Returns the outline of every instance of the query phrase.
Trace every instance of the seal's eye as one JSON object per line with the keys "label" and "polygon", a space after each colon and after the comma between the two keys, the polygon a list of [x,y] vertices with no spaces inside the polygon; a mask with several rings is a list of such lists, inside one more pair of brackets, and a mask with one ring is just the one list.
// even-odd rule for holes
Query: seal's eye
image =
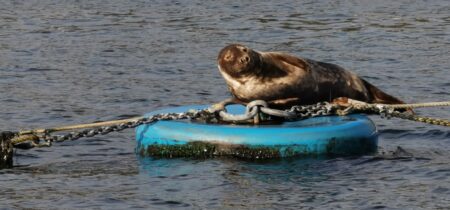
{"label": "seal's eye", "polygon": [[247,52],[247,49],[245,48],[242,49],[243,52]]}

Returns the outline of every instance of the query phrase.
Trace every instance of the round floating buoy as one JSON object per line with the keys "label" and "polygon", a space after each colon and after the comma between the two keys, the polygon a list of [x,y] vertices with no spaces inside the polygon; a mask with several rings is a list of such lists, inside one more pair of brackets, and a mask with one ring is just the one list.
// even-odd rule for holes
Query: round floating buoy
{"label": "round floating buoy", "polygon": [[[354,155],[371,153],[377,150],[378,133],[372,121],[364,115],[358,114],[354,114],[346,116],[332,116],[318,117],[297,121],[288,121],[274,125],[240,125],[218,124],[208,124],[186,120],[182,121],[159,121],[155,123],[138,126],[136,130],[137,152],[144,156],[169,157],[203,157],[226,156],[254,159],[260,159],[314,155]],[[185,106],[165,109],[149,113],[147,115],[163,113],[185,112],[191,109],[206,109],[208,105],[198,105],[194,106]],[[241,114],[245,112],[245,107],[240,105],[227,106],[227,112],[234,114]]]}

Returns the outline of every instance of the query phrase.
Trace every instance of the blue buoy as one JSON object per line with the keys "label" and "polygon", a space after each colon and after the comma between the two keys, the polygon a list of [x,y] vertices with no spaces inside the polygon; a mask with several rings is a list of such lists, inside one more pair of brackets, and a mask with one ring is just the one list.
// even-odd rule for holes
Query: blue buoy
{"label": "blue buoy", "polygon": [[[230,156],[242,158],[260,159],[316,155],[357,155],[375,152],[377,148],[378,138],[378,132],[373,122],[363,114],[353,114],[346,116],[331,116],[319,117],[298,121],[289,121],[274,125],[233,125],[209,124],[187,121],[161,121],[151,124],[138,126],[136,130],[137,152],[144,156],[169,157],[201,157]],[[185,106],[160,110],[146,114],[186,112],[191,109],[206,109],[208,105],[198,105],[194,106]],[[227,106],[227,111],[233,114],[241,114],[245,112],[245,107],[238,105]]]}

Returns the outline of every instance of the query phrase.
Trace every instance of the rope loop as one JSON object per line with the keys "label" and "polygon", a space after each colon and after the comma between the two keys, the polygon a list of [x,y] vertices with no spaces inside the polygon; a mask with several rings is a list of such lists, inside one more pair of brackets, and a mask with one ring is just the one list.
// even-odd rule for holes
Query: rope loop
{"label": "rope loop", "polygon": [[247,104],[246,109],[246,113],[248,113],[252,111],[254,109],[260,107],[258,108],[264,107],[268,107],[268,103],[266,101],[262,100],[255,100]]}

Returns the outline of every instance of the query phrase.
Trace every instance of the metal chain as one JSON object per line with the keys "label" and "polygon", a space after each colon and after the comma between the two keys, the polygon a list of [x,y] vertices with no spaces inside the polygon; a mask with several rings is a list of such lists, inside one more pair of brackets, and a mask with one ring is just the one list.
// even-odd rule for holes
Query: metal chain
{"label": "metal chain", "polygon": [[[286,110],[281,110],[269,108],[267,102],[259,100],[248,103],[244,114],[236,115],[231,114],[223,110],[216,110],[212,111],[209,108],[200,110],[191,110],[187,112],[179,113],[165,113],[133,119],[125,122],[112,125],[99,127],[72,132],[62,135],[49,135],[55,130],[44,130],[44,134],[39,138],[33,134],[28,134],[29,137],[24,135],[17,138],[11,143],[15,144],[19,144],[24,142],[28,142],[32,145],[28,148],[34,147],[49,146],[54,142],[59,142],[75,140],[84,137],[92,137],[100,134],[104,135],[112,132],[121,131],[128,128],[134,128],[140,125],[152,123],[163,120],[179,120],[183,119],[196,120],[203,120],[208,123],[218,122],[219,121],[237,123],[249,123],[250,120],[259,120],[260,114],[265,114],[269,116],[280,117],[289,120],[299,120],[318,116],[339,115],[346,115],[352,113],[375,113],[387,118],[394,117],[437,125],[450,126],[450,122],[447,120],[435,119],[426,117],[422,117],[406,112],[400,112],[395,110],[396,107],[388,106],[377,104],[363,104],[359,103],[354,105],[346,106],[341,106],[337,104],[331,104],[327,102],[323,102],[311,105],[299,106],[294,106]],[[44,144],[39,142],[40,138],[44,140]]]}
{"label": "metal chain", "polygon": [[330,115],[335,114],[336,110],[337,110],[337,106],[334,105],[327,102],[323,102],[312,105],[302,106],[294,106],[288,111],[295,114],[295,119],[302,119],[320,116],[326,116]]}
{"label": "metal chain", "polygon": [[420,116],[409,113],[394,111],[393,111],[386,114],[387,117],[393,117],[419,122],[435,125],[445,126],[450,127],[450,121],[442,119],[433,118],[429,117]]}
{"label": "metal chain", "polygon": [[62,135],[52,135],[48,132],[45,133],[42,138],[45,142],[34,146],[50,146],[54,142],[59,142],[76,140],[83,137],[92,137],[100,134],[103,135],[107,134],[111,132],[116,132],[121,131],[128,128],[134,128],[140,125],[146,124],[150,124],[158,121],[167,120],[195,119],[203,117],[204,118],[211,118],[213,114],[204,109],[205,110],[191,110],[187,112],[181,113],[168,113],[158,114],[146,117],[141,118],[131,122],[122,123],[115,125],[83,130],[82,131],[72,132]]}
{"label": "metal chain", "polygon": [[298,120],[313,117],[320,116],[324,116],[334,114],[338,107],[327,102],[323,102],[311,105],[299,106],[294,106],[287,110],[281,110],[269,108],[266,102],[261,100],[258,100],[251,102],[247,105],[245,114],[237,115],[230,114],[223,110],[218,112],[221,118],[220,120],[227,122],[242,123],[252,119],[261,112],[270,116],[281,117],[290,120]]}
{"label": "metal chain", "polygon": [[51,135],[51,130],[44,132],[44,135],[40,138],[45,141],[39,144],[37,140],[31,141],[32,145],[28,147],[38,147],[51,146],[53,142],[73,141],[83,137],[92,137],[98,135],[104,135],[113,132],[118,132],[130,128],[134,128],[140,125],[152,123],[163,120],[175,120],[188,119],[197,120],[202,119],[209,122],[216,118],[220,117],[220,120],[227,122],[242,123],[254,118],[258,114],[263,113],[272,116],[281,117],[290,120],[329,115],[333,114],[332,109],[334,106],[328,103],[318,103],[314,105],[302,106],[294,106],[288,110],[280,110],[268,108],[267,103],[263,101],[254,101],[256,102],[249,103],[244,114],[240,115],[235,115],[228,113],[225,111],[219,111],[219,116],[207,109],[199,110],[192,110],[182,113],[168,113],[158,114],[146,117],[143,117],[136,120],[115,125],[82,130],[80,131],[76,131],[61,135]]}

